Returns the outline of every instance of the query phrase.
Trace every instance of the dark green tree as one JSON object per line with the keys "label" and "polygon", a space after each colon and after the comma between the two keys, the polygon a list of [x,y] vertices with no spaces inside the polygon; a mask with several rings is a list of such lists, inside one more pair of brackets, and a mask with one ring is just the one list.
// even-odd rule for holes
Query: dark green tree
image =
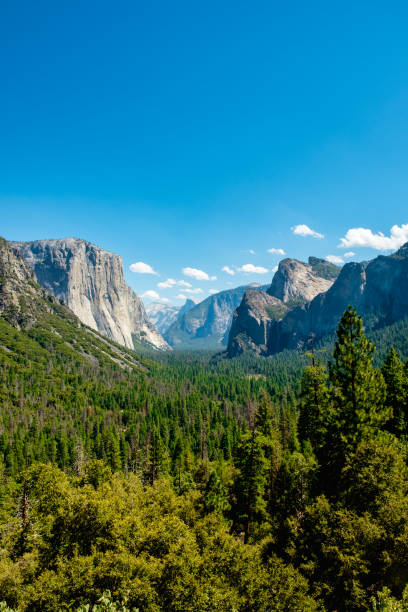
{"label": "dark green tree", "polygon": [[383,364],[382,371],[386,386],[386,398],[385,403],[390,412],[391,419],[389,425],[391,431],[396,434],[402,434],[406,429],[406,418],[405,414],[407,398],[407,381],[404,366],[395,349],[393,347],[389,352]]}
{"label": "dark green tree", "polygon": [[327,434],[327,430],[330,424],[330,419],[332,415],[331,405],[329,400],[328,377],[327,371],[325,367],[317,363],[313,363],[305,368],[301,381],[300,410],[298,426],[299,436],[302,441],[309,440],[316,453],[323,447]]}
{"label": "dark green tree", "polygon": [[384,407],[385,393],[385,385],[381,372],[375,369],[372,364],[372,358],[375,347],[366,337],[363,330],[362,320],[354,308],[349,307],[343,315],[338,325],[336,341],[333,356],[333,361],[329,363],[329,373],[331,385],[331,398],[334,410],[332,428],[336,440],[332,439],[329,443],[334,443],[341,456],[355,449],[356,445],[364,438],[373,436],[389,419],[390,410]]}

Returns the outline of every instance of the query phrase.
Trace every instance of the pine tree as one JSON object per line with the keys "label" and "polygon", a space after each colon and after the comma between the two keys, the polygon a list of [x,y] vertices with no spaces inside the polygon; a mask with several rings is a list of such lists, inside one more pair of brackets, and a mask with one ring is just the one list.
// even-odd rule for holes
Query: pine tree
{"label": "pine tree", "polygon": [[372,357],[376,347],[364,336],[362,320],[354,308],[349,307],[343,315],[338,325],[337,338],[333,354],[334,361],[329,363],[329,373],[331,385],[331,399],[333,403],[333,419],[330,425],[330,434],[328,441],[328,454],[338,467],[343,464],[345,455],[353,451],[361,440],[373,436],[388,421],[390,412],[384,405],[385,395],[385,386],[382,374],[372,366]]}
{"label": "pine tree", "polygon": [[392,432],[396,434],[400,434],[404,432],[406,428],[406,418],[405,413],[407,398],[407,383],[404,366],[395,349],[393,347],[388,354],[383,364],[382,371],[386,386],[386,405],[389,409],[391,413],[391,420],[389,425]]}
{"label": "pine tree", "polygon": [[265,495],[267,483],[268,467],[268,463],[265,456],[264,447],[265,438],[255,428],[243,435],[237,450],[236,465],[239,470],[239,475],[235,484],[237,518],[239,523],[243,525],[244,535],[244,541],[247,542],[255,520],[260,520],[265,517],[266,511],[266,504]]}
{"label": "pine tree", "polygon": [[328,375],[325,367],[317,363],[313,363],[305,368],[301,382],[300,407],[300,412],[298,426],[299,436],[302,441],[309,440],[316,453],[324,444],[331,414],[329,398],[328,381]]}

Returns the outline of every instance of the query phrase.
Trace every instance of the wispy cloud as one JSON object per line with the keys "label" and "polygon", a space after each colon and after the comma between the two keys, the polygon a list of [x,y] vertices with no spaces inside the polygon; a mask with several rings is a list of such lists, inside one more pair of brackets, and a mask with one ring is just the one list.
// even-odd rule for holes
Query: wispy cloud
{"label": "wispy cloud", "polygon": [[219,293],[219,291],[220,290],[216,289],[213,288],[209,290],[209,294],[212,295]]}
{"label": "wispy cloud", "polygon": [[307,237],[305,236],[310,236],[317,239],[320,239],[324,238],[324,235],[312,229],[306,225],[305,224],[301,224],[295,226],[291,228],[293,234],[302,236]]}
{"label": "wispy cloud", "polygon": [[228,266],[223,266],[222,271],[223,271],[228,274],[232,276],[236,274],[235,273],[233,269]]}
{"label": "wispy cloud", "polygon": [[267,250],[268,253],[280,255],[285,255],[285,251],[281,248],[271,248]]}
{"label": "wispy cloud", "polygon": [[182,269],[182,273],[186,276],[194,278],[197,280],[203,280],[207,281],[212,280],[217,280],[216,276],[210,276],[205,272],[199,269],[194,268],[190,267],[186,267]]}
{"label": "wispy cloud", "polygon": [[254,255],[255,255],[255,251],[253,249],[249,249],[249,254]]}
{"label": "wispy cloud", "polygon": [[274,266],[272,269],[272,273],[276,273],[278,269],[278,266]]}
{"label": "wispy cloud", "polygon": [[158,273],[148,264],[140,261],[134,263],[129,266],[129,268],[132,272],[140,274],[149,274],[158,275]]}
{"label": "wispy cloud", "polygon": [[408,224],[402,224],[401,226],[395,225],[391,227],[390,236],[386,236],[381,232],[373,233],[371,229],[365,228],[353,228],[349,229],[344,237],[340,239],[340,244],[338,245],[340,248],[361,247],[366,247],[381,251],[394,250],[399,248],[406,242],[408,241]]}
{"label": "wispy cloud", "polygon": [[177,280],[170,278],[169,278],[165,281],[160,282],[156,285],[160,288],[164,289],[171,288],[175,286],[188,287],[192,287],[191,283],[188,282],[184,280]]}
{"label": "wispy cloud", "polygon": [[200,294],[205,293],[202,291],[204,290],[200,288],[188,289],[190,288],[185,288],[184,291],[185,293],[192,294]]}
{"label": "wispy cloud", "polygon": [[265,274],[269,272],[270,271],[266,268],[261,266],[253,266],[255,265],[248,263],[250,264],[245,264],[239,268],[238,269],[239,272],[250,274]]}
{"label": "wispy cloud", "polygon": [[350,258],[355,256],[355,253],[351,251],[344,253],[344,258]]}
{"label": "wispy cloud", "polygon": [[143,293],[141,297],[163,302],[168,302],[170,301],[166,298],[162,298],[155,290],[147,290],[147,291]]}
{"label": "wispy cloud", "polygon": [[327,261],[334,264],[343,264],[344,262],[343,258],[339,256],[333,255],[327,255],[326,258]]}

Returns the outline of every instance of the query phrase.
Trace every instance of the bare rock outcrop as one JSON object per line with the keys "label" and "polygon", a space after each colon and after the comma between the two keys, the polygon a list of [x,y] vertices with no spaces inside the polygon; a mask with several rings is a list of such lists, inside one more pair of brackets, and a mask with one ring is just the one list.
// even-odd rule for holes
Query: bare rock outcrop
{"label": "bare rock outcrop", "polygon": [[160,349],[169,349],[168,345],[147,317],[142,301],[125,282],[121,257],[83,240],[74,238],[53,240],[42,240],[31,242],[14,242],[12,247],[19,251],[34,272],[39,283],[59,300],[70,308],[78,317],[85,324],[118,343],[130,348],[134,348],[134,339]]}
{"label": "bare rock outcrop", "polygon": [[281,261],[277,271],[274,276],[270,287],[268,293],[286,303],[302,303],[310,301],[317,295],[327,291],[333,283],[340,269],[321,259],[310,257],[308,263],[301,262],[297,260],[288,258]]}
{"label": "bare rock outcrop", "polygon": [[281,300],[262,291],[251,289],[247,289],[239,306],[234,313],[229,337],[228,352],[230,356],[235,356],[249,350],[261,355],[266,355],[268,352],[268,342],[272,327],[288,312],[288,308]]}
{"label": "bare rock outcrop", "polygon": [[240,305],[235,311],[228,341],[228,353],[231,358],[248,350],[264,355],[269,354],[274,351],[276,346],[282,344],[283,323],[290,314],[291,310],[301,311],[313,298],[328,291],[333,284],[341,269],[324,260],[314,257],[310,257],[307,263],[288,258],[281,261],[270,286],[266,293],[258,290],[247,290]]}
{"label": "bare rock outcrop", "polygon": [[[303,348],[312,334],[316,340],[334,333],[340,318],[349,305],[355,307],[358,313],[363,316],[366,329],[381,329],[408,316],[408,242],[395,253],[387,256],[381,255],[368,262],[351,262],[343,266],[337,278],[325,292],[321,292],[312,299],[292,308],[278,321],[269,325],[268,338],[260,340],[261,349],[258,348],[258,339],[252,337],[253,347],[249,341],[245,344],[248,348],[264,354],[272,354],[286,349]],[[275,291],[287,299],[286,305],[290,306],[290,288],[283,293],[281,279],[276,283],[271,283]],[[229,345],[231,357],[237,354],[236,348],[237,344],[232,336],[234,330],[238,329],[237,323],[231,330]],[[252,330],[251,323],[244,320],[238,333],[243,334],[245,330]],[[266,320],[263,326],[268,326]]]}

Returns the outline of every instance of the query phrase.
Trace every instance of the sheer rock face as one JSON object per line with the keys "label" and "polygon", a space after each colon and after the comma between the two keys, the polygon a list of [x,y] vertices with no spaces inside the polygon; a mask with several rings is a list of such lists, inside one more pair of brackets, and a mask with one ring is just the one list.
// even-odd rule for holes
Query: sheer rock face
{"label": "sheer rock face", "polygon": [[231,329],[229,336],[228,353],[231,356],[235,356],[249,350],[261,355],[265,355],[269,353],[268,344],[272,327],[274,327],[276,321],[280,320],[289,309],[281,300],[262,291],[252,289],[248,289],[245,293],[240,305],[234,312]]}
{"label": "sheer rock face", "polygon": [[219,292],[210,296],[198,304],[189,304],[189,308],[180,311],[175,321],[165,333],[165,338],[172,347],[195,349],[200,348],[217,349],[226,345],[234,311],[240,303],[248,285]]}
{"label": "sheer rock face", "polygon": [[231,358],[249,349],[265,356],[274,350],[275,345],[282,343],[281,337],[282,333],[279,323],[292,309],[301,310],[295,306],[302,306],[319,294],[328,290],[341,269],[319,258],[310,257],[308,264],[292,259],[285,259],[280,262],[278,269],[266,294],[260,291],[250,290],[246,292],[240,305],[234,313],[228,344],[228,353]]}
{"label": "sheer rock face", "polygon": [[[269,294],[279,299],[285,303],[310,301],[317,295],[328,290],[334,282],[334,278],[325,278],[319,275],[318,266],[304,263],[293,259],[284,259],[280,263],[277,271],[273,278],[271,286],[268,291]],[[313,257],[308,260],[314,262],[319,262],[322,267],[325,264],[329,266],[328,262]]]}
{"label": "sheer rock face", "polygon": [[[356,263],[352,262],[344,265],[338,277],[328,290],[315,296],[312,300],[290,310],[278,321],[270,326],[264,354],[272,354],[285,349],[303,348],[311,334],[318,339],[334,332],[341,316],[348,306],[352,305],[364,319],[364,324],[367,329],[380,328],[393,323],[408,316],[408,242],[394,254],[386,256],[381,255],[369,262]],[[235,355],[233,340],[230,335],[231,356]]]}
{"label": "sheer rock face", "polygon": [[180,309],[178,307],[165,304],[157,302],[153,302],[145,306],[146,312],[150,320],[161,334],[164,334],[174,322],[177,318]]}
{"label": "sheer rock face", "polygon": [[35,275],[18,252],[15,252],[10,246],[8,242],[0,237],[0,315],[7,320],[18,329],[30,327],[35,321],[40,309],[44,307],[44,302],[49,298],[46,291],[36,283]]}
{"label": "sheer rock face", "polygon": [[34,272],[40,284],[75,313],[82,322],[111,339],[129,348],[134,347],[132,335],[139,340],[160,349],[170,348],[148,319],[143,304],[140,299],[124,281],[122,261],[120,257],[83,240],[72,238],[54,240],[44,240],[25,243],[13,243],[13,247],[19,251]]}

